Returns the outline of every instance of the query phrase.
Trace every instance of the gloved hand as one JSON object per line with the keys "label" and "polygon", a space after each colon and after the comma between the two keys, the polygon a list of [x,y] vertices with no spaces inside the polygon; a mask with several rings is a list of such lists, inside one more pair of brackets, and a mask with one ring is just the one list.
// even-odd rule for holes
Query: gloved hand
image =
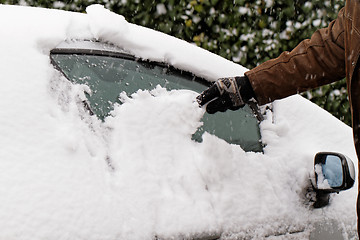
{"label": "gloved hand", "polygon": [[223,112],[229,109],[232,110],[236,110],[243,107],[251,98],[255,97],[253,90],[247,76],[237,77],[221,78],[217,81],[210,87],[206,90],[201,93],[197,98],[199,105],[202,106],[208,103],[206,107],[206,111],[210,114],[216,113],[218,111]]}

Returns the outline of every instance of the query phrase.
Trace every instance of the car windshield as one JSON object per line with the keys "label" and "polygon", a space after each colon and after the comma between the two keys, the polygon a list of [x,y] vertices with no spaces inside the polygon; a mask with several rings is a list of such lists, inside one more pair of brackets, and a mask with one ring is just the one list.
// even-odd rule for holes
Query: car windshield
{"label": "car windshield", "polygon": [[[100,119],[104,119],[113,108],[115,102],[121,103],[119,100],[119,94],[125,90],[128,96],[140,89],[145,90],[150,90],[159,85],[169,90],[186,89],[200,93],[209,86],[208,82],[193,75],[187,72],[181,71],[169,66],[165,66],[157,63],[140,61],[128,55],[121,54],[117,55],[111,54],[104,52],[100,54],[94,54],[94,51],[81,51],[70,49],[64,51],[58,49],[51,53],[52,63],[72,82],[78,84],[86,84],[91,90],[91,95],[86,93],[91,112],[97,115]],[[202,141],[202,134],[206,131],[219,137],[230,143],[239,145],[246,151],[253,151],[258,152],[262,151],[262,146],[258,121],[253,112],[248,105],[237,111],[228,111],[224,113],[219,113],[211,115],[206,113],[202,120],[204,124],[198,130],[193,136],[193,140]]]}

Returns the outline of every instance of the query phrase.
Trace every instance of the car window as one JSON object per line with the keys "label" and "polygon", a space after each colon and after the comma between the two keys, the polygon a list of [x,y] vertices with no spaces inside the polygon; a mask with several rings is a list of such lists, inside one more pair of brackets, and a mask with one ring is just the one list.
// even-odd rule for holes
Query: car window
{"label": "car window", "polygon": [[[120,103],[118,99],[120,93],[124,91],[130,96],[133,93],[140,89],[146,89],[150,90],[159,85],[169,90],[178,89],[188,89],[200,93],[209,86],[208,82],[189,73],[156,63],[140,61],[130,56],[122,54],[115,56],[104,53],[95,55],[93,51],[79,53],[69,50],[63,52],[59,49],[56,51],[52,51],[51,56],[52,62],[71,82],[79,84],[86,84],[91,90],[91,95],[86,94],[90,106],[90,110],[101,119],[105,118],[113,108],[115,102]],[[206,131],[219,137],[230,143],[239,145],[246,151],[253,151],[257,152],[262,151],[258,121],[253,112],[248,105],[237,111],[229,111],[212,115],[206,113],[202,120],[205,124],[193,135],[193,139],[197,141],[202,141],[202,134]]]}

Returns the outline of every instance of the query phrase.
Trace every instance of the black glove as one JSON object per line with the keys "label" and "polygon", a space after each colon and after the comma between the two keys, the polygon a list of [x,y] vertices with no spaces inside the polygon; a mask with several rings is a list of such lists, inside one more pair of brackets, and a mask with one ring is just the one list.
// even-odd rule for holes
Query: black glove
{"label": "black glove", "polygon": [[206,107],[206,111],[210,114],[216,113],[218,111],[223,112],[229,109],[232,110],[236,110],[243,107],[251,98],[256,97],[250,83],[247,77],[243,76],[244,77],[237,77],[221,78],[217,81],[209,88],[201,93],[197,98],[199,105],[202,106],[208,103]]}

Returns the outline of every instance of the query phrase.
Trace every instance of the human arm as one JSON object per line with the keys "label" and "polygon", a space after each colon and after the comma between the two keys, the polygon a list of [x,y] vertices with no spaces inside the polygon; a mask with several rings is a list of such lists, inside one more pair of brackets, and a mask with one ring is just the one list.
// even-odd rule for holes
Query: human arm
{"label": "human arm", "polygon": [[[307,39],[303,41],[294,49],[290,52],[284,52],[278,58],[268,61],[245,73],[246,84],[242,83],[240,88],[239,95],[243,95],[242,91],[250,92],[252,97],[256,99],[260,105],[320,86],[342,79],[345,75],[344,27],[344,8],[338,13],[338,18],[330,23],[328,27],[317,31],[312,35],[311,39]],[[238,104],[230,99],[229,95],[237,95],[236,91],[221,91],[221,86],[216,83],[197,97],[200,106],[208,104],[207,109],[208,113],[213,113],[217,111],[224,111],[227,109],[235,110],[239,108]],[[229,80],[235,78],[225,78]],[[238,84],[236,80],[234,84]],[[214,90],[220,89],[218,92]],[[223,79],[218,80],[223,82]]]}
{"label": "human arm", "polygon": [[339,80],[345,77],[344,25],[344,8],[338,13],[338,18],[330,23],[328,27],[317,31],[312,35],[311,39],[307,39],[303,41],[294,49],[290,52],[284,52],[278,58],[268,61],[245,73],[248,78],[255,93],[257,101],[261,105],[298,93]]}

